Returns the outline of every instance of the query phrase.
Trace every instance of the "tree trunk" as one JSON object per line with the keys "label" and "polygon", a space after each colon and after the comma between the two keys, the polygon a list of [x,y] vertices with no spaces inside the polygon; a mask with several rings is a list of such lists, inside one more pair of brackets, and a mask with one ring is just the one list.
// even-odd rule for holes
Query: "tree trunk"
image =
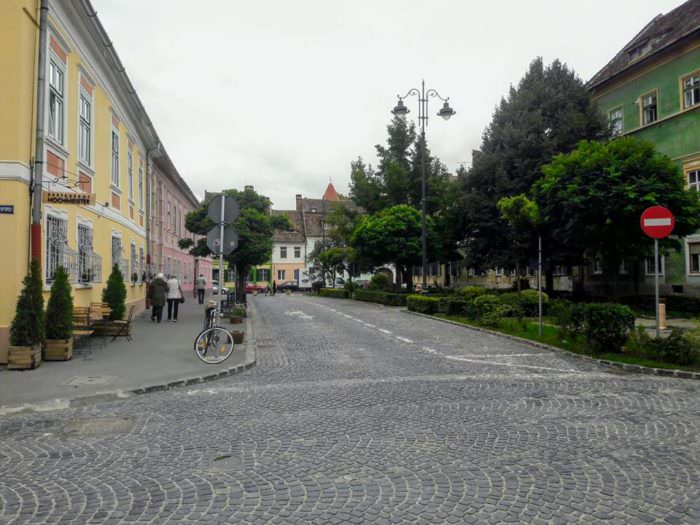
{"label": "tree trunk", "polygon": [[407,265],[404,267],[402,267],[402,271],[406,284],[406,288],[409,292],[413,290],[413,282],[412,267],[411,265]]}
{"label": "tree trunk", "polygon": [[239,268],[239,266],[235,264],[236,272],[236,279],[235,281],[236,285],[235,294],[237,303],[246,303],[246,294],[245,290],[246,282],[246,276],[247,272],[243,268]]}
{"label": "tree trunk", "polygon": [[551,296],[553,293],[553,288],[554,284],[553,277],[553,272],[550,265],[548,265],[548,269],[544,271],[545,275],[545,290],[547,294]]}

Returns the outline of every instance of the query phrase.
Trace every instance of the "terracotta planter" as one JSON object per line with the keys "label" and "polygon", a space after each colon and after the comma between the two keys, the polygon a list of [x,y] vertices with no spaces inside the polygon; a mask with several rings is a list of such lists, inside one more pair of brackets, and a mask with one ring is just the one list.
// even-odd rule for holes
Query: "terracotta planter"
{"label": "terracotta planter", "polygon": [[40,345],[31,347],[19,346],[8,346],[8,369],[33,369],[39,367],[41,363],[42,350]]}
{"label": "terracotta planter", "polygon": [[230,319],[231,324],[242,324],[243,321],[243,317],[239,316],[231,316]]}
{"label": "terracotta planter", "polygon": [[230,333],[232,333],[234,341],[235,344],[239,344],[243,343],[244,337],[244,332],[242,331],[233,331]]}
{"label": "terracotta planter", "polygon": [[50,361],[66,361],[71,359],[73,354],[73,337],[63,340],[46,340],[43,351],[43,360]]}

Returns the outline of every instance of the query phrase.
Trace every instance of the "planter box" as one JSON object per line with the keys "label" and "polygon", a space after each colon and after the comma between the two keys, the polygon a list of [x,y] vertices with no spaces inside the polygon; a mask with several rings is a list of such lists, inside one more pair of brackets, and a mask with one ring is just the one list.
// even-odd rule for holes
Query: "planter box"
{"label": "planter box", "polygon": [[243,317],[239,316],[231,316],[230,319],[231,324],[242,324],[243,321]]}
{"label": "planter box", "polygon": [[43,353],[43,360],[50,361],[66,361],[71,359],[73,354],[73,337],[65,340],[46,340],[45,343]]}
{"label": "planter box", "polygon": [[234,341],[235,344],[239,344],[243,343],[244,337],[244,332],[240,331],[233,331],[230,333],[232,333]]}
{"label": "planter box", "polygon": [[39,367],[41,363],[41,356],[42,352],[40,344],[39,346],[27,347],[9,346],[8,351],[8,369],[33,369]]}

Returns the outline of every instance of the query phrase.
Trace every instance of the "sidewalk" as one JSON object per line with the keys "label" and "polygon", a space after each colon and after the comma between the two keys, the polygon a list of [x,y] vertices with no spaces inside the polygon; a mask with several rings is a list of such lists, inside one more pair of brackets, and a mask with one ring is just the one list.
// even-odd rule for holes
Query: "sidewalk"
{"label": "sidewalk", "polygon": [[38,369],[23,371],[0,368],[0,416],[23,410],[49,410],[68,406],[102,397],[106,399],[120,397],[199,382],[241,371],[255,363],[255,341],[249,317],[245,324],[231,325],[226,318],[221,320],[222,327],[246,331],[244,342],[228,360],[218,365],[209,365],[201,362],[193,353],[194,339],[202,328],[204,309],[193,297],[186,297],[186,303],[181,305],[178,323],[167,323],[167,305],[161,324],[150,322],[150,309],[134,317],[131,343],[122,337],[112,342],[111,338],[93,340],[91,346],[75,349],[72,361],[43,361]]}

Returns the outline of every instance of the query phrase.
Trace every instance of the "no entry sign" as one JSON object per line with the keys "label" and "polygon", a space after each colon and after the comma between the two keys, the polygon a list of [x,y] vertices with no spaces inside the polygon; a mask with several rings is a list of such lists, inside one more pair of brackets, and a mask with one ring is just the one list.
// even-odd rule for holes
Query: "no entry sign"
{"label": "no entry sign", "polygon": [[664,207],[660,206],[653,206],[646,209],[641,216],[640,221],[641,228],[646,235],[652,238],[657,239],[665,238],[672,233],[675,225],[675,219],[671,211]]}

